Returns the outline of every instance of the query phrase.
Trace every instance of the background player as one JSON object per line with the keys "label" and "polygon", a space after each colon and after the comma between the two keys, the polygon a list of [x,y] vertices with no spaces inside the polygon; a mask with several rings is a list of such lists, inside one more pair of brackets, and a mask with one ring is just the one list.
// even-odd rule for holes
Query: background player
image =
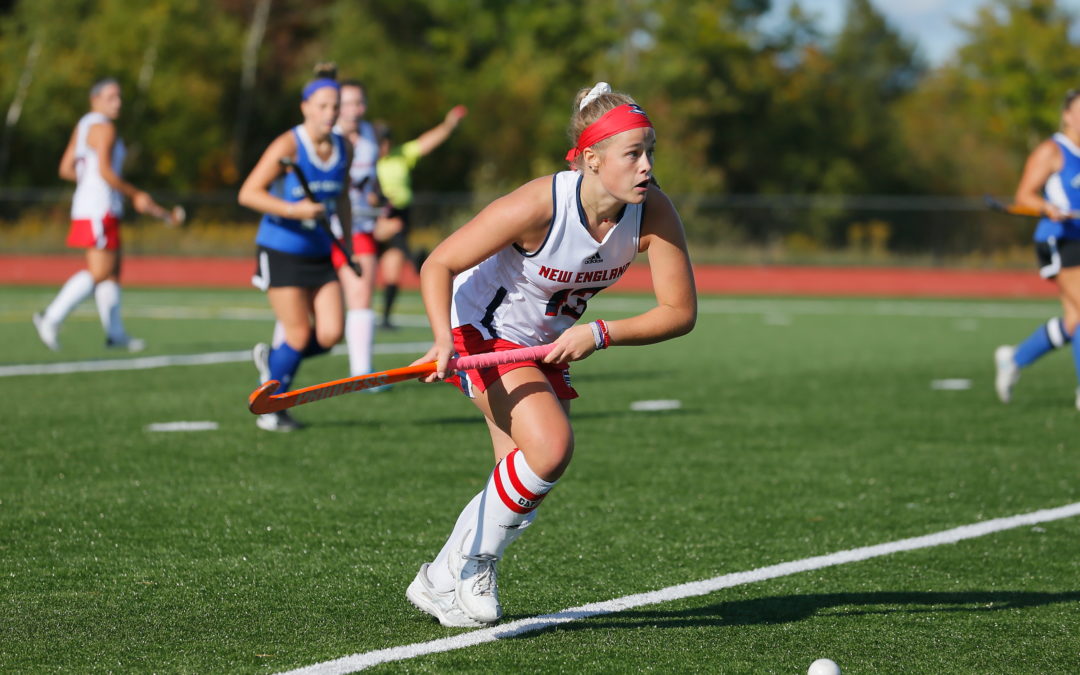
{"label": "background player", "polygon": [[[376,246],[373,234],[379,200],[375,167],[379,154],[379,145],[373,125],[364,119],[367,108],[367,88],[359,81],[344,81],[341,87],[341,109],[335,131],[345,137],[353,147],[353,156],[349,171],[349,194],[352,216],[352,245],[353,258],[361,267],[362,275],[358,276],[345,262],[343,254],[335,248],[332,254],[344,294],[346,307],[345,336],[349,357],[350,377],[372,372],[372,357],[375,317],[372,307],[376,273]],[[376,391],[382,388],[373,388],[365,391]]]}
{"label": "background player", "polygon": [[[406,593],[412,603],[450,627],[490,624],[501,617],[495,566],[506,548],[534,519],[537,507],[566,469],[574,449],[568,402],[578,395],[570,385],[569,364],[608,346],[649,344],[687,334],[696,322],[696,293],[682,224],[668,197],[651,181],[654,132],[647,116],[631,99],[602,83],[578,93],[569,129],[574,148],[567,157],[575,170],[535,179],[493,203],[438,246],[422,266],[422,292],[434,335],[434,346],[418,362],[438,361],[438,372],[427,381],[445,377],[447,361],[453,353],[468,354],[555,342],[555,348],[541,363],[529,362],[461,374],[456,380],[485,416],[497,463],[484,488],[464,507],[446,544],[432,562],[423,564]],[[576,325],[591,297],[616,281],[640,251],[647,252],[657,306],[639,315],[615,321]]]}
{"label": "background player", "polygon": [[[1060,131],[1038,145],[1028,157],[1014,199],[1017,205],[1034,208],[1045,214],[1036,227],[1034,235],[1036,252],[1042,277],[1055,281],[1059,287],[1063,313],[1061,317],[1051,318],[1017,346],[1002,345],[995,352],[996,379],[995,386],[998,397],[1004,403],[1011,401],[1012,389],[1019,379],[1021,370],[1049,352],[1073,342],[1073,355],[1077,376],[1080,381],[1080,352],[1073,340],[1080,317],[1080,222],[1067,217],[1070,211],[1080,205],[1080,88],[1066,93],[1062,110]],[[1080,387],[1076,391],[1075,405],[1080,410]]]}
{"label": "background player", "polygon": [[[303,88],[301,107],[303,122],[275,138],[241,186],[238,203],[264,213],[257,235],[258,259],[253,284],[265,291],[285,339],[273,348],[261,343],[252,352],[262,382],[272,378],[282,383],[279,391],[288,391],[303,358],[328,352],[341,338],[343,330],[343,308],[341,287],[331,261],[331,235],[317,224],[316,219],[327,216],[328,207],[337,209],[348,240],[351,218],[346,184],[352,149],[344,138],[332,131],[340,109],[339,86],[332,76],[336,69],[330,66],[316,68],[316,78]],[[286,411],[258,416],[258,427],[272,431],[291,431],[299,426]],[[307,200],[295,172],[284,173],[280,159],[289,158],[304,173],[317,201]]]}
{"label": "background player", "polygon": [[34,314],[33,321],[41,341],[50,349],[59,351],[58,333],[62,323],[72,310],[93,292],[106,338],[106,347],[140,351],[146,346],[143,340],[129,336],[122,322],[120,285],[121,249],[120,220],[123,214],[123,197],[129,197],[138,213],[167,217],[166,211],[146,193],[120,177],[126,153],[124,141],[118,136],[115,124],[122,107],[121,87],[114,78],[106,78],[95,83],[90,90],[90,110],[77,123],[59,165],[59,177],[76,182],[71,211],[71,224],[67,240],[68,247],[85,248],[87,267],[70,277],[44,312]]}

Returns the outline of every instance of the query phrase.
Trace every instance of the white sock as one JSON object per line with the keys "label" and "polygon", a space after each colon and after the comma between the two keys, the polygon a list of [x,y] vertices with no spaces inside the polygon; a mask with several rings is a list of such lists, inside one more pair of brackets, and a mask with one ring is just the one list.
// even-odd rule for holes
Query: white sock
{"label": "white sock", "polygon": [[528,466],[523,453],[516,449],[495,467],[483,491],[476,495],[462,511],[449,538],[428,571],[429,578],[437,590],[444,592],[456,586],[457,581],[450,573],[448,562],[449,556],[459,549],[468,555],[490,555],[500,559],[505,550],[535,519],[537,506],[556,483],[542,480]]}
{"label": "white sock", "polygon": [[114,341],[122,341],[128,338],[120,315],[121,300],[119,284],[110,279],[98,283],[94,291],[97,307],[102,326],[108,338]]}
{"label": "white sock", "polygon": [[93,292],[95,285],[91,273],[87,270],[81,270],[69,278],[58,293],[56,297],[45,310],[44,315],[45,320],[54,325],[59,326],[75,307],[83,301]]}
{"label": "white sock", "polygon": [[276,320],[273,332],[271,343],[271,347],[276,349],[282,345],[285,341],[285,330],[282,323]]}
{"label": "white sock", "polygon": [[375,322],[375,312],[370,309],[351,309],[346,312],[345,335],[349,358],[351,376],[357,376],[372,372],[372,357]]}

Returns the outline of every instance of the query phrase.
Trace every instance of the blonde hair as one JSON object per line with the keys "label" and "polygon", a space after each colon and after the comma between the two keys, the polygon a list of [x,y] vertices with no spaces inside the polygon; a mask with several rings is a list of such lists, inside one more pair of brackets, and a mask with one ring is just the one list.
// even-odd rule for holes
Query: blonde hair
{"label": "blonde hair", "polygon": [[[607,91],[599,93],[582,107],[581,102],[593,91],[594,87],[584,87],[578,91],[575,97],[572,114],[568,129],[568,135],[572,146],[576,147],[583,131],[607,112],[619,106],[636,103],[633,98],[623,92]],[[590,146],[597,150],[601,150],[607,143],[609,138]],[[580,154],[574,162],[574,166],[582,167],[582,157]]]}

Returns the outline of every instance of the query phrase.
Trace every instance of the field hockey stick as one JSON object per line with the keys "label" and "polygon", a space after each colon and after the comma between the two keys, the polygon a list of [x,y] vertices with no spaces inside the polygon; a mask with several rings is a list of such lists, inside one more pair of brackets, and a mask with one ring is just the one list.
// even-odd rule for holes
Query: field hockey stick
{"label": "field hockey stick", "polygon": [[186,222],[186,211],[182,205],[176,205],[171,209],[165,211],[157,216],[163,220],[166,226],[171,227],[182,227]]}
{"label": "field hockey stick", "polygon": [[[334,234],[327,219],[323,214],[315,218],[317,224],[328,234],[332,243],[344,256],[347,263],[357,276],[362,276],[361,268],[352,258],[352,254]],[[290,157],[283,157],[278,161],[287,170],[291,168],[294,172],[306,197],[312,202],[320,203],[313,194],[310,188],[305,175],[300,167]]]}
{"label": "field hockey stick", "polygon": [[[1036,208],[1014,204],[1005,204],[991,196],[987,195],[983,197],[986,205],[993,210],[1012,215],[1039,218],[1047,216],[1042,210]],[[1076,210],[1065,212],[1068,219],[1080,219],[1080,211]]]}
{"label": "field hockey stick", "polygon": [[[269,380],[249,395],[249,410],[255,414],[272,413],[296,406],[399,382],[420,378],[435,372],[437,368],[436,361],[393,369],[327,382],[280,394],[274,394],[281,384],[276,380]],[[540,360],[552,350],[553,344],[451,358],[446,370],[470,370],[517,362]]]}
{"label": "field hockey stick", "polygon": [[162,220],[167,227],[179,227],[185,224],[186,220],[186,212],[183,206],[177,205],[170,209],[155,205],[155,207],[149,211],[149,215]]}

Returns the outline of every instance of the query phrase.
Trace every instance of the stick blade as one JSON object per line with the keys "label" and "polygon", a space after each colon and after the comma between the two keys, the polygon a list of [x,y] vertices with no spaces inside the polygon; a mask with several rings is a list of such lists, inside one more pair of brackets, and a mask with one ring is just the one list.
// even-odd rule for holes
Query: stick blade
{"label": "stick blade", "polygon": [[185,225],[187,218],[186,211],[184,207],[180,205],[176,205],[171,210],[168,217],[167,224],[172,227],[180,227]]}
{"label": "stick blade", "polygon": [[254,414],[258,415],[275,412],[283,409],[289,406],[280,406],[271,396],[280,388],[280,382],[276,380],[270,380],[260,386],[249,395],[249,410]]}

